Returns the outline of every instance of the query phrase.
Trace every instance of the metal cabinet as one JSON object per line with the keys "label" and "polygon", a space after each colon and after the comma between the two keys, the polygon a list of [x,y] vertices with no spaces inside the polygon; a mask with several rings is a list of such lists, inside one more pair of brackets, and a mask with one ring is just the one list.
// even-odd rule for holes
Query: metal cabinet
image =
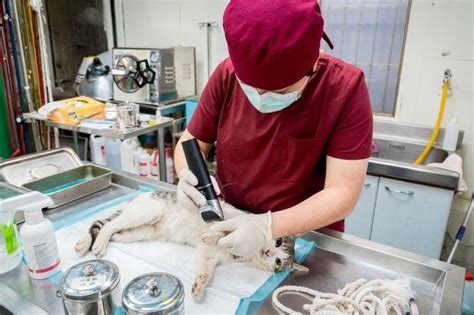
{"label": "metal cabinet", "polygon": [[399,180],[367,175],[360,197],[353,211],[346,219],[345,229],[346,233],[416,253],[422,255],[438,259],[441,252],[451,206],[454,196],[454,191]]}
{"label": "metal cabinet", "polygon": [[363,188],[358,201],[353,211],[345,220],[345,232],[352,235],[367,239],[370,239],[377,195],[379,181],[379,177],[370,175],[367,175],[365,179]]}
{"label": "metal cabinet", "polygon": [[451,206],[454,195],[452,191],[429,186],[385,178],[380,178],[372,228],[371,240],[426,256],[438,259],[440,255]]}

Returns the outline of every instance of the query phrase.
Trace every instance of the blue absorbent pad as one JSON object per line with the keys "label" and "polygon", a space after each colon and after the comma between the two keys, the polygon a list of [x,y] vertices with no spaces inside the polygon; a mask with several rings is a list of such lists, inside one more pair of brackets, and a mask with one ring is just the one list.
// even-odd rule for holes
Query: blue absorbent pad
{"label": "blue absorbent pad", "polygon": [[[237,310],[236,310],[235,314],[239,315],[250,314],[256,314],[264,302],[273,291],[289,276],[290,272],[289,270],[274,273],[260,288],[258,288],[251,296],[241,299]],[[295,254],[295,258],[298,263],[302,263],[306,258],[310,252],[316,248],[316,244],[314,242],[305,240],[299,237],[296,241]]]}
{"label": "blue absorbent pad", "polygon": [[[237,308],[234,314],[255,314],[271,293],[286,279],[290,273],[289,271],[282,271],[272,275],[251,295],[245,298],[241,299]],[[66,228],[76,223],[91,217],[109,209],[117,206],[131,199],[144,192],[154,191],[147,187],[140,187],[138,191],[114,199],[62,219],[58,220],[53,223],[56,230]],[[296,240],[295,258],[298,263],[301,263],[316,246],[314,242],[307,241],[300,238]],[[62,276],[63,272],[60,272],[50,278],[51,282],[59,283]],[[124,314],[124,308],[120,307],[115,310],[115,315]]]}
{"label": "blue absorbent pad", "polygon": [[55,221],[53,224],[55,231],[71,225],[82,220],[87,218],[102,211],[106,210],[114,206],[118,205],[131,199],[144,192],[150,192],[154,190],[150,188],[145,186],[139,186],[138,191],[131,193],[125,195],[105,202],[98,205],[82,211],[74,215],[71,215]]}

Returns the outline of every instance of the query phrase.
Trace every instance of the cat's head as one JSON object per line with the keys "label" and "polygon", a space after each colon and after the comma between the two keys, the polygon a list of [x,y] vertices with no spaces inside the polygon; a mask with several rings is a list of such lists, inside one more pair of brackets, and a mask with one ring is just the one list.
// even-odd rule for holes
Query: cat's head
{"label": "cat's head", "polygon": [[306,273],[310,270],[308,268],[299,264],[295,260],[295,236],[286,236],[273,240],[273,244],[270,246],[265,246],[257,253],[256,258],[256,263],[258,263],[262,269],[274,272],[290,269],[291,271],[295,271],[299,273]]}

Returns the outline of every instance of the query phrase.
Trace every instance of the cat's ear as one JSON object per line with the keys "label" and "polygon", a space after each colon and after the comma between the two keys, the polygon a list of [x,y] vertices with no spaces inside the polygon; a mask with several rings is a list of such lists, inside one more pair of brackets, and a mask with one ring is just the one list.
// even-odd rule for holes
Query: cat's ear
{"label": "cat's ear", "polygon": [[293,268],[293,273],[295,273],[297,275],[301,275],[309,273],[309,268],[305,266],[301,265],[297,263],[293,263],[292,270]]}

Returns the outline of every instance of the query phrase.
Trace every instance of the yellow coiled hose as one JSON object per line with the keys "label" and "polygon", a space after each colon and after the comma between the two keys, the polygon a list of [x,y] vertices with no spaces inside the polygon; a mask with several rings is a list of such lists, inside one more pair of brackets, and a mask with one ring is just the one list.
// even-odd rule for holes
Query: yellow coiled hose
{"label": "yellow coiled hose", "polygon": [[436,122],[434,129],[428,142],[423,151],[413,163],[417,165],[421,164],[429,153],[432,148],[434,143],[438,136],[442,121],[445,108],[448,90],[449,86],[449,80],[444,80],[442,88],[442,92],[441,101]]}

